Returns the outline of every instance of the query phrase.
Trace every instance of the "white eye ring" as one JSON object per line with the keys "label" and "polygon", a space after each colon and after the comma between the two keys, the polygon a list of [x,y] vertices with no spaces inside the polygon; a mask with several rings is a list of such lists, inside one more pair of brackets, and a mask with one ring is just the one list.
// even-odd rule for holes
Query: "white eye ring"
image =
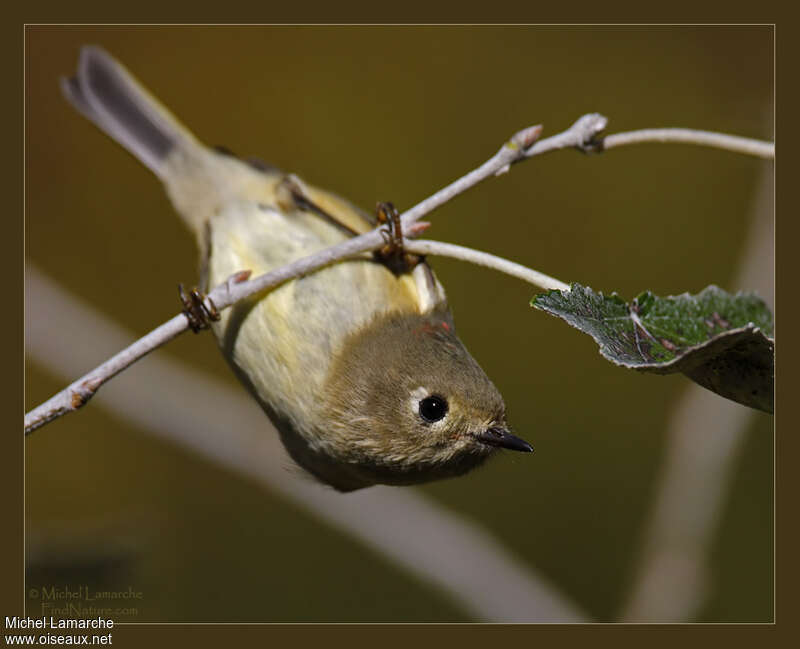
{"label": "white eye ring", "polygon": [[419,401],[425,398],[429,395],[429,391],[423,387],[418,387],[411,391],[410,395],[414,400]]}
{"label": "white eye ring", "polygon": [[413,413],[414,417],[419,417],[420,402],[431,394],[429,390],[421,386],[414,389],[410,392],[410,398],[408,402],[409,409]]}

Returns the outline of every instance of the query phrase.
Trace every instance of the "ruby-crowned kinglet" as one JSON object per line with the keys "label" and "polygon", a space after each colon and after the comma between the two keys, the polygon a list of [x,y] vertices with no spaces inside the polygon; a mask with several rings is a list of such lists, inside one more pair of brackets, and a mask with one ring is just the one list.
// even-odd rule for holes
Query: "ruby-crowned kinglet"
{"label": "ruby-crowned kinglet", "polygon": [[[379,483],[402,485],[461,475],[481,463],[498,448],[531,451],[530,445],[509,433],[502,396],[458,339],[442,287],[424,260],[400,272],[374,256],[365,255],[323,269],[227,309],[212,327],[225,357],[277,427],[286,448],[295,461],[320,480],[343,492]],[[177,211],[197,237],[204,285],[212,288],[243,269],[261,274],[376,227],[372,220],[348,202],[269,166],[241,160],[226,151],[206,148],[162,106],[115,60],[98,47],[83,47],[76,77],[61,80],[64,93],[74,107],[139,159],[161,179]]]}

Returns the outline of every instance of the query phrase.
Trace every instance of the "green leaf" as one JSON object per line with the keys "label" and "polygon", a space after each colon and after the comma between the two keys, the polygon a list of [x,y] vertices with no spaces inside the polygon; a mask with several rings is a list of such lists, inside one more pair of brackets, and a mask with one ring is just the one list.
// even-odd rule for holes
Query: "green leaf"
{"label": "green leaf", "polygon": [[530,305],[561,318],[574,327],[592,336],[604,357],[620,366],[660,374],[681,372],[702,386],[739,403],[772,413],[774,409],[774,343],[771,312],[756,294],[739,293],[732,295],[715,286],[709,286],[697,295],[683,294],[678,296],[660,297],[646,290],[628,304],[614,293],[609,297],[574,282],[569,291],[554,290],[535,296]]}

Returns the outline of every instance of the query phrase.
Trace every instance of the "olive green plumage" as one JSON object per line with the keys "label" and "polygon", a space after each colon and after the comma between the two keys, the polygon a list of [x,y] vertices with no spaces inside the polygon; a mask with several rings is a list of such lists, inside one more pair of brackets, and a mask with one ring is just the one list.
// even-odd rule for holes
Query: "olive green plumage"
{"label": "olive green plumage", "polygon": [[[344,492],[375,484],[409,484],[459,475],[480,464],[498,447],[529,451],[528,444],[508,433],[502,397],[457,337],[442,286],[424,261],[405,273],[395,273],[367,254],[333,265],[227,309],[212,327],[225,357],[277,427],[283,443],[295,461],[324,482]],[[271,167],[249,164],[226,152],[205,147],[105,52],[94,46],[82,50],[76,76],[61,83],[66,97],[84,115],[148,166],[162,181],[177,211],[195,235],[200,250],[203,284],[213,287],[242,269],[258,275],[372,229],[375,223],[346,201]]]}

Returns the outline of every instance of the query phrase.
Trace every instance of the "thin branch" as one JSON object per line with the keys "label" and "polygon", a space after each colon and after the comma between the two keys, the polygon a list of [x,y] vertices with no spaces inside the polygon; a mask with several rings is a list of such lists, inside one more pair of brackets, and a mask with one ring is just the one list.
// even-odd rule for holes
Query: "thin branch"
{"label": "thin branch", "polygon": [[415,240],[405,243],[405,249],[413,254],[446,256],[496,270],[532,284],[544,290],[553,290],[570,291],[570,286],[568,284],[522,265],[488,253],[453,244],[427,240]]}
{"label": "thin branch", "polygon": [[[328,487],[312,481],[299,472],[286,469],[293,464],[274,429],[254,399],[234,385],[158,353],[108,385],[96,405],[149,434],[198,455],[282,497],[311,516],[380,555],[453,600],[477,620],[492,622],[586,622],[586,614],[533,567],[531,559],[514,555],[490,530],[423,496],[420,491],[377,486],[342,496]],[[54,376],[75,376],[87,362],[117,350],[132,335],[61,288],[32,266],[26,276],[26,315],[31,324],[26,335],[26,352],[35,363]],[[59,341],[64,332],[74,334],[75,346],[65,346]],[[267,552],[265,560],[276,553]]]}
{"label": "thin branch", "polygon": [[[487,178],[507,172],[513,164],[544,153],[570,147],[585,151],[598,150],[601,146],[597,139],[607,124],[607,118],[597,113],[591,113],[581,117],[566,131],[540,141],[541,126],[532,126],[518,132],[487,162],[411,208],[401,216],[404,237],[413,238],[425,229],[418,221],[433,210]],[[79,379],[25,416],[25,435],[52,420],[82,407],[105,382],[153,350],[171,340],[188,328],[188,318],[180,314],[124,350],[102,365]],[[377,249],[385,243],[379,228],[276,269],[249,281],[239,273],[212,290],[208,297],[218,309],[223,309],[254,294],[273,288],[291,279],[302,277],[323,267]],[[719,135],[722,139],[742,140],[746,139]],[[624,140],[615,144],[612,138],[612,147],[626,144]],[[608,144],[609,137],[605,141],[605,148],[610,148]],[[626,143],[634,143],[641,140],[633,139]],[[731,150],[751,152],[740,148]]]}
{"label": "thin branch", "polygon": [[693,144],[727,150],[759,157],[766,159],[774,159],[775,151],[775,143],[719,133],[699,130],[680,128],[663,128],[661,129],[644,129],[610,135],[602,139],[602,149],[607,150],[621,146],[644,143],[667,143],[672,142]]}
{"label": "thin branch", "polygon": [[433,210],[487,178],[507,172],[512,164],[537,155],[570,147],[583,148],[588,147],[607,125],[607,118],[597,113],[590,113],[581,117],[567,130],[543,140],[537,141],[542,129],[541,125],[533,126],[518,132],[490,159],[482,165],[416,205],[404,213],[401,218],[404,225],[415,222]]}
{"label": "thin branch", "polygon": [[171,340],[186,330],[188,322],[184,314],[179,314],[135,342],[71,384],[48,400],[27,413],[25,417],[25,435],[29,434],[40,427],[59,417],[77,410],[87,403],[97,391],[101,385],[115,376],[151,351]]}
{"label": "thin branch", "polygon": [[[77,380],[47,401],[25,415],[25,435],[57,418],[77,410],[87,403],[101,386],[120,372],[155,349],[176,337],[188,328],[188,320],[182,313],[128,347],[108,361]],[[385,244],[379,228],[370,232],[348,240],[276,269],[249,281],[241,273],[233,276],[210,292],[208,297],[218,309],[224,309],[238,301],[281,284],[286,281],[306,275],[328,265],[378,248]],[[440,205],[520,158],[541,134],[541,126],[534,126],[516,133],[490,161],[422,202],[403,215],[403,235],[412,238],[425,228],[415,224],[419,219]]]}

